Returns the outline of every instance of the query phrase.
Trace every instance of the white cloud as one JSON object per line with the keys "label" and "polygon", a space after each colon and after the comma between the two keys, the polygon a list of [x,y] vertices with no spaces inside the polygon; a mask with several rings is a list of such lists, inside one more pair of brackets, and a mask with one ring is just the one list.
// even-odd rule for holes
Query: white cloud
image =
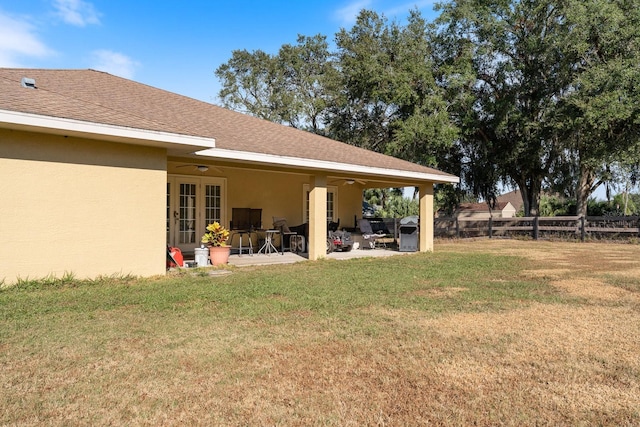
{"label": "white cloud", "polygon": [[53,5],[57,11],[57,15],[61,17],[64,22],[73,25],[83,27],[89,24],[100,24],[99,15],[92,4],[81,0],[54,0]]}
{"label": "white cloud", "polygon": [[344,26],[350,26],[354,24],[358,15],[362,9],[370,9],[372,1],[370,0],[357,0],[339,9],[334,12],[334,18],[340,22]]}
{"label": "white cloud", "polygon": [[115,75],[129,79],[133,79],[136,68],[138,68],[140,64],[123,54],[107,50],[97,50],[92,52],[93,62],[92,68],[100,71],[104,71]]}
{"label": "white cloud", "polygon": [[41,41],[36,33],[34,26],[25,19],[14,18],[0,11],[0,66],[5,67],[22,67],[21,58],[42,58],[53,54],[54,52]]}

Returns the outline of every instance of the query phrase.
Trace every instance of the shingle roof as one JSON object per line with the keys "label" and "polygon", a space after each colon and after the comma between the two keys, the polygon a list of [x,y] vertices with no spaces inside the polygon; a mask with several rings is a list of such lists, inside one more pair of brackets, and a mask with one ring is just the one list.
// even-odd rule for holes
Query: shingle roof
{"label": "shingle roof", "polygon": [[[490,212],[489,206],[485,203],[463,203],[459,205],[458,210],[462,212],[462,211],[483,212]],[[503,210],[509,202],[496,202],[495,206],[490,210],[497,211]]]}
{"label": "shingle roof", "polygon": [[[0,67],[0,110],[13,111],[125,127],[215,139],[216,149],[222,149],[278,156],[283,156],[437,175],[450,182],[453,176],[437,170],[346,144],[308,132],[277,124],[106,73],[92,70],[7,69]],[[22,77],[34,78],[37,89],[27,89],[20,86]]]}

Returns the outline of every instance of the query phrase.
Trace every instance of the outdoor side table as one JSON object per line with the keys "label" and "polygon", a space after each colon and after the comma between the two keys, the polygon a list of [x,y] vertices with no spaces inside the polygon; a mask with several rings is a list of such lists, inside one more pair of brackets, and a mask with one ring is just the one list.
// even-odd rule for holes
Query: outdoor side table
{"label": "outdoor side table", "polygon": [[270,229],[268,230],[264,230],[265,234],[265,241],[263,245],[258,252],[258,254],[263,253],[269,255],[272,253],[278,253],[277,249],[273,243],[273,236],[280,233],[280,230]]}

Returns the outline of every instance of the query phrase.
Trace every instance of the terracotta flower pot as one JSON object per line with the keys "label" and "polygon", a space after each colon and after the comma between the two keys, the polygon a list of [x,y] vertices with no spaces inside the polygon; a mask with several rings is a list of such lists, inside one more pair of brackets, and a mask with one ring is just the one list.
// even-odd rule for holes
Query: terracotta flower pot
{"label": "terracotta flower pot", "polygon": [[231,247],[229,246],[209,246],[209,256],[212,266],[224,265],[228,263]]}

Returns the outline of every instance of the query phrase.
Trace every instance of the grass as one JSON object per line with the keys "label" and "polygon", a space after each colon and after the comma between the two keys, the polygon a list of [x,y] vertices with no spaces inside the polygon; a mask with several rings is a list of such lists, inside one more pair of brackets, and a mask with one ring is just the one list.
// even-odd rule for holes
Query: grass
{"label": "grass", "polygon": [[27,425],[439,425],[635,425],[640,424],[640,363],[636,354],[640,340],[640,270],[637,264],[640,248],[634,245],[588,244],[480,240],[437,244],[435,253],[376,259],[370,258],[231,270],[231,274],[217,276],[184,274],[155,279],[103,278],[94,281],[62,280],[27,281],[0,291],[0,384],[0,425]]}

